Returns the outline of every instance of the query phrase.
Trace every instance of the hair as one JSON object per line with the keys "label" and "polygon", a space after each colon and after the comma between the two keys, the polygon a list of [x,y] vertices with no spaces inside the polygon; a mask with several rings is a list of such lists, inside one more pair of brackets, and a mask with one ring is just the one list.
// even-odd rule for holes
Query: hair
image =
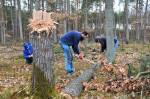
{"label": "hair", "polygon": [[89,34],[88,32],[84,31],[81,33],[86,36],[90,35]]}
{"label": "hair", "polygon": [[100,42],[101,37],[100,36],[96,36],[95,39],[94,39],[96,43]]}

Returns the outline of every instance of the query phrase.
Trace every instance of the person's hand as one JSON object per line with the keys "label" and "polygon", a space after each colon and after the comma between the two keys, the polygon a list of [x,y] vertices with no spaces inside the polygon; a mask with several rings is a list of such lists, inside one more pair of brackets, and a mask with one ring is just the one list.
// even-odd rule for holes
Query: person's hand
{"label": "person's hand", "polygon": [[29,57],[33,57],[33,53],[32,55],[29,55]]}
{"label": "person's hand", "polygon": [[83,59],[84,58],[84,54],[82,53],[81,52],[78,56],[79,59]]}

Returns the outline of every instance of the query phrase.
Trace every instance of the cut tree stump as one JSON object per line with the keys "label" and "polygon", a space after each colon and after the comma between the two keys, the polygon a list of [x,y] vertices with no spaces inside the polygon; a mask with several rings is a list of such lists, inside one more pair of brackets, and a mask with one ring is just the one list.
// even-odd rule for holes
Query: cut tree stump
{"label": "cut tree stump", "polygon": [[62,91],[62,93],[71,95],[72,96],[79,96],[82,91],[84,87],[83,86],[83,82],[87,82],[91,80],[94,74],[95,70],[101,66],[100,64],[96,64],[92,65],[92,67],[86,70],[80,75],[76,78],[71,81]]}
{"label": "cut tree stump", "polygon": [[53,97],[55,91],[54,88],[55,84],[54,73],[54,57],[53,53],[54,37],[56,29],[56,22],[51,19],[51,14],[46,12],[47,11],[33,11],[32,17],[29,21],[28,27],[30,31],[30,42],[32,43],[33,49],[33,66],[32,83],[32,91],[33,95],[32,95],[34,99],[45,99],[52,98],[52,95]]}

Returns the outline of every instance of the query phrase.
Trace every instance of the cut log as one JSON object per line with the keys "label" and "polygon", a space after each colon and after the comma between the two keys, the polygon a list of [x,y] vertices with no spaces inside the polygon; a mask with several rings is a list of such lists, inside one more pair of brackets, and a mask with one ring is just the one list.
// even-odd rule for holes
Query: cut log
{"label": "cut log", "polygon": [[79,96],[83,89],[83,82],[89,82],[87,81],[91,80],[92,76],[93,78],[94,72],[95,70],[101,66],[100,64],[96,64],[92,65],[92,67],[86,70],[80,75],[69,83],[62,91],[64,93],[68,94],[72,96]]}

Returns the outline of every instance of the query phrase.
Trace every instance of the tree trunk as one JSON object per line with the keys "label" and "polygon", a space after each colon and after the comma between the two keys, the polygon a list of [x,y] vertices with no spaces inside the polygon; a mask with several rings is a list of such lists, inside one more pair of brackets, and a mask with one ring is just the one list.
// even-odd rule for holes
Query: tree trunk
{"label": "tree trunk", "polygon": [[14,12],[13,8],[14,10],[13,5],[13,0],[10,1],[11,6],[11,10],[10,15],[11,13],[11,23],[13,36],[13,41],[14,39],[15,32],[14,25],[14,17],[12,16],[14,16],[13,12]]}
{"label": "tree trunk", "polygon": [[139,15],[140,23],[140,40],[143,40],[143,18],[142,17],[143,13],[142,15],[143,11],[143,0],[140,0],[139,5],[139,10],[140,12],[139,13],[140,17]]}
{"label": "tree trunk", "polygon": [[46,10],[48,11],[52,11],[50,10],[54,9],[55,12],[56,8],[56,5],[55,8],[50,8],[52,7],[51,6],[48,0],[46,0]]}
{"label": "tree trunk", "polygon": [[29,14],[32,15],[33,9],[33,0],[28,0],[28,6]]}
{"label": "tree trunk", "polygon": [[5,45],[6,41],[5,36],[5,32],[6,28],[5,23],[6,23],[4,19],[4,0],[1,0],[0,3],[1,3],[0,6],[0,33],[1,39],[1,43]]}
{"label": "tree trunk", "polygon": [[146,27],[148,24],[148,15],[147,11],[148,5],[148,0],[146,2],[144,17],[144,32],[143,35],[145,44],[146,42],[146,34],[147,30]]}
{"label": "tree trunk", "polygon": [[17,0],[18,10],[18,19],[19,31],[20,36],[19,34],[20,37],[20,40],[23,40],[23,35],[22,22],[21,11],[21,7],[20,0]]}
{"label": "tree trunk", "polygon": [[40,10],[41,8],[41,0],[36,0],[35,3],[35,8],[36,10]]}
{"label": "tree trunk", "polygon": [[76,12],[74,13],[76,13],[76,17],[74,21],[75,21],[74,24],[75,22],[74,29],[77,30],[78,30],[78,10],[79,4],[79,0],[75,0],[76,2],[76,6],[77,4],[76,8]]}
{"label": "tree trunk", "polygon": [[128,24],[129,26],[128,21],[128,12],[129,12],[128,8],[129,0],[125,0],[125,9],[124,7],[125,15],[125,27],[126,39],[127,44],[129,41],[129,31]]}
{"label": "tree trunk", "polygon": [[114,33],[113,35],[114,29],[114,19],[113,4],[113,0],[106,0],[105,6],[106,4],[105,9],[105,29],[106,35],[107,47],[106,56],[109,63],[112,63],[114,59],[114,51],[115,53],[114,49],[115,51],[114,44]]}
{"label": "tree trunk", "polygon": [[88,11],[87,2],[88,4],[87,0],[86,0],[86,4],[85,13],[85,29],[89,28],[88,27]]}
{"label": "tree trunk", "polygon": [[99,9],[98,20],[99,20],[98,24],[99,28],[98,26],[99,31],[99,35],[103,34],[102,33],[102,30],[101,32],[102,28],[101,29],[102,25],[102,20],[100,19],[102,19],[101,15],[102,17],[101,10],[101,2],[99,2]]}
{"label": "tree trunk", "polygon": [[[70,13],[71,15],[70,10],[70,0],[66,0],[67,2],[66,7],[67,5],[66,10],[67,14],[68,12],[68,14],[70,18]],[[71,30],[72,30],[71,27],[71,23],[69,18],[68,17],[67,19],[67,32]]]}
{"label": "tree trunk", "polygon": [[45,10],[44,7],[44,1],[46,0],[41,0],[42,4],[42,10],[44,11]]}
{"label": "tree trunk", "polygon": [[136,3],[136,37],[139,42],[141,35],[142,37],[142,12],[143,4],[143,0],[137,0]]}
{"label": "tree trunk", "polygon": [[18,40],[19,36],[19,32],[18,23],[18,13],[17,4],[17,0],[14,0],[14,8],[15,6],[14,11],[14,17],[15,15],[14,20],[14,33],[15,31],[14,38],[16,40]]}
{"label": "tree trunk", "polygon": [[[63,23],[64,25],[64,33],[68,32],[67,31],[67,18],[66,16]],[[63,8],[63,12],[67,14],[67,1],[63,1],[63,5],[64,3]]]}
{"label": "tree trunk", "polygon": [[33,45],[33,74],[32,83],[33,91],[35,99],[37,98],[40,99],[46,99],[50,98],[50,97],[52,93],[53,90],[54,92],[54,79],[53,64],[54,60],[53,55],[53,33],[51,36],[47,36],[47,34],[43,32],[43,33],[39,34],[41,35],[40,37],[36,35],[31,35],[31,41]]}

